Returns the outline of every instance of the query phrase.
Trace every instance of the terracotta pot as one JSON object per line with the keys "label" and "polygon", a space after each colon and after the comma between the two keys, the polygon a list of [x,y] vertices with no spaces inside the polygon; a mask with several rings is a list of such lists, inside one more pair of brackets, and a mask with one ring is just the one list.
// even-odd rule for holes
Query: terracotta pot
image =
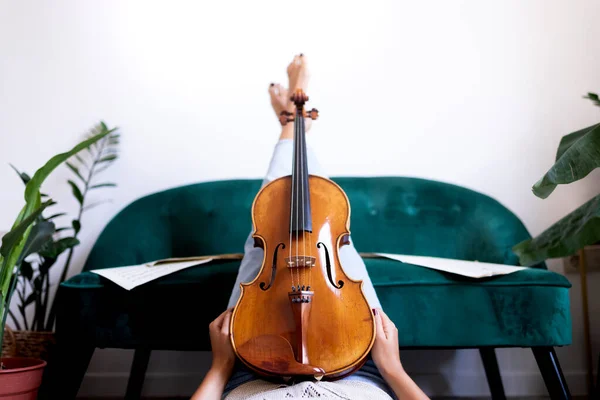
{"label": "terracotta pot", "polygon": [[1,358],[0,362],[4,365],[5,369],[0,369],[0,400],[36,400],[38,393],[38,389],[41,384],[44,369],[47,363],[44,360],[32,358],[13,357]]}

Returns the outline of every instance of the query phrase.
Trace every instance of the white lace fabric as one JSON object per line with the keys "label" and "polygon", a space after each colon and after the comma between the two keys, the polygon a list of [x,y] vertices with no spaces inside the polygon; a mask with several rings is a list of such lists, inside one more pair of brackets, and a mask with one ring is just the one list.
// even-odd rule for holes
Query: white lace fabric
{"label": "white lace fabric", "polygon": [[265,381],[259,379],[240,385],[229,393],[224,399],[227,400],[264,400],[318,398],[353,400],[359,399],[364,400],[394,400],[387,393],[374,385],[365,382],[354,380],[343,380],[331,382],[316,382],[310,381],[300,382],[290,386]]}

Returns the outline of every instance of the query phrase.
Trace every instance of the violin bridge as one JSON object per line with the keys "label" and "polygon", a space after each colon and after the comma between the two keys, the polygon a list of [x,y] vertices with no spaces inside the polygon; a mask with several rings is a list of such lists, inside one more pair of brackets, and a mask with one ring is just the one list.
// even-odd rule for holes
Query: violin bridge
{"label": "violin bridge", "polygon": [[289,268],[296,268],[307,267],[309,268],[315,266],[316,260],[316,258],[312,256],[294,256],[290,257],[286,257],[285,260],[288,267]]}

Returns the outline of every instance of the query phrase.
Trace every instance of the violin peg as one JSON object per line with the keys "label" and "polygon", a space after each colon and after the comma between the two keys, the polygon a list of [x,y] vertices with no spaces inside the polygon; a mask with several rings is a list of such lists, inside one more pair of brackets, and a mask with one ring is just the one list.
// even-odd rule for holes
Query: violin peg
{"label": "violin peg", "polygon": [[289,122],[295,121],[292,113],[288,111],[285,110],[280,113],[279,120],[281,124],[281,125],[285,125]]}
{"label": "violin peg", "polygon": [[307,112],[307,117],[313,119],[311,120],[316,120],[318,117],[318,110],[314,108]]}

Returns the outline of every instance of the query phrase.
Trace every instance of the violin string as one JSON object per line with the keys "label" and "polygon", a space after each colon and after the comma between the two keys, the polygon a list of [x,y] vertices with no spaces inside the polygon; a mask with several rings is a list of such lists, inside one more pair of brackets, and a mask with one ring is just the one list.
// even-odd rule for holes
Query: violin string
{"label": "violin string", "polygon": [[305,166],[304,153],[305,142],[304,127],[304,118],[300,110],[299,117],[301,126],[300,130],[302,137],[302,145],[300,153],[301,155],[300,159],[301,179],[302,206],[302,235],[303,251],[302,255],[304,260],[302,270],[302,283],[303,289],[306,284],[305,278],[306,272],[306,246],[305,229],[305,202],[304,183],[304,179],[308,179],[304,175],[305,171],[304,166]]}
{"label": "violin string", "polygon": [[[299,199],[297,196],[296,201],[296,211],[295,209],[296,217],[296,228],[295,232],[296,236],[295,242],[296,246],[296,256],[295,260],[296,264],[296,268],[298,268],[298,248],[299,234],[298,230],[299,226]],[[295,149],[300,149],[299,127],[298,116],[298,112],[296,112],[295,125],[295,136],[297,144]],[[295,193],[298,197],[299,184],[299,180],[302,178],[297,176],[296,181],[296,187]],[[300,272],[298,269],[297,276],[298,280],[296,285],[300,286]],[[296,162],[295,166],[298,167],[299,160],[297,156],[298,151],[296,151]],[[302,170],[299,167],[295,170],[298,174],[298,170]]]}
{"label": "violin string", "polygon": [[[308,234],[309,259],[312,263],[312,235],[312,229]],[[308,270],[308,276],[307,287],[310,287],[312,284],[312,268],[315,266],[311,264]],[[303,117],[302,122],[304,135],[306,139],[305,120]],[[305,157],[306,163],[308,166],[308,155],[306,151],[306,145],[303,150],[305,153]],[[310,175],[307,170],[307,186],[309,183],[309,179]],[[310,189],[308,192],[308,201],[310,201]],[[312,215],[309,215],[308,218],[312,218]]]}
{"label": "violin string", "polygon": [[[289,253],[289,260],[292,261],[292,238],[293,226],[294,204],[294,191],[295,169],[296,157],[295,146],[294,142],[294,149],[292,171],[292,180],[290,190],[291,199],[290,220],[290,237],[288,249]],[[293,268],[286,264],[286,268],[288,268],[290,273],[292,282],[292,286],[295,286]],[[295,143],[296,138],[294,138]]]}

